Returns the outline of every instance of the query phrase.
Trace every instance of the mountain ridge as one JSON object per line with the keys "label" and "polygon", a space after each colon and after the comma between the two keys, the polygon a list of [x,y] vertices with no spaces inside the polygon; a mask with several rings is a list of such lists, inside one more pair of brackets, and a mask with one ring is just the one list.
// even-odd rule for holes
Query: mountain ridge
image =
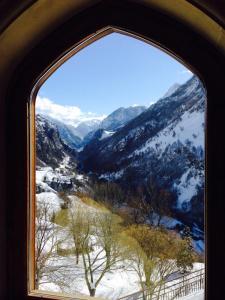
{"label": "mountain ridge", "polygon": [[[81,167],[84,172],[94,173],[98,176],[103,179],[117,182],[127,188],[131,185],[137,188],[140,184],[146,186],[148,178],[153,176],[159,186],[168,190],[175,195],[176,201],[175,208],[186,223],[195,222],[199,228],[203,229],[203,217],[204,165],[204,113],[206,97],[205,91],[203,85],[194,75],[190,80],[181,86],[169,97],[162,98],[137,117],[133,119],[109,138],[88,144],[79,155],[79,160],[81,160]],[[191,213],[194,208],[197,212],[193,221]]]}
{"label": "mountain ridge", "polygon": [[[94,175],[100,182],[114,182],[122,187],[124,191],[131,192],[131,188],[138,195],[137,190],[146,189],[150,178],[154,178],[155,184],[161,189],[170,192],[173,200],[173,211],[178,221],[190,227],[196,239],[203,239],[204,219],[204,118],[206,95],[203,85],[194,75],[190,80],[176,89],[170,96],[163,97],[135,117],[128,121],[121,127],[116,127],[115,131],[100,129],[95,130],[92,136],[84,147],[79,153],[64,143],[60,136],[57,126],[45,123],[51,128],[47,131],[37,124],[37,154],[38,164],[43,163],[48,166],[50,157],[56,158],[54,163],[50,162],[53,167],[61,166],[67,156],[69,166],[79,174],[87,174],[91,179]],[[55,157],[54,151],[50,151],[52,146],[58,146],[58,153]],[[43,152],[47,152],[48,159],[42,157]],[[50,148],[43,144],[48,142],[50,138]],[[71,179],[71,183],[78,181]],[[56,133],[49,134],[52,130]]]}

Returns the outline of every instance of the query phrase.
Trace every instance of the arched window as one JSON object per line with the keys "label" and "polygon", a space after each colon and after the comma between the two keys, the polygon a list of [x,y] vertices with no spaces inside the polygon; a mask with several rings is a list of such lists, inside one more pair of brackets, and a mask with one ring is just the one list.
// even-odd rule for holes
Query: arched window
{"label": "arched window", "polygon": [[[223,292],[223,276],[218,276],[218,264],[221,271],[225,270],[223,257],[224,251],[220,236],[216,234],[219,228],[224,228],[224,191],[223,187],[224,145],[223,133],[224,123],[224,107],[223,100],[225,96],[224,85],[224,30],[217,22],[210,18],[201,10],[187,1],[179,2],[179,10],[177,6],[178,2],[174,0],[172,5],[162,1],[110,1],[97,1],[91,5],[89,1],[74,1],[70,3],[58,1],[49,9],[47,1],[37,1],[21,15],[15,19],[1,36],[1,52],[4,59],[1,65],[1,74],[3,82],[3,101],[6,106],[6,118],[7,169],[6,176],[7,198],[3,204],[7,206],[7,225],[2,218],[3,228],[7,235],[7,293],[10,299],[24,299],[61,298],[70,299],[72,296],[46,293],[35,290],[34,281],[34,226],[35,212],[30,200],[35,198],[36,187],[33,175],[35,171],[34,166],[35,153],[34,149],[35,123],[34,105],[30,104],[30,97],[32,90],[37,82],[41,85],[46,76],[41,79],[46,72],[50,75],[59,65],[63,56],[76,46],[82,48],[86,40],[93,41],[103,29],[110,24],[112,28],[118,28],[154,43],[185,62],[202,81],[207,89],[207,110],[206,187],[205,191],[206,209],[206,243],[207,247],[206,264],[206,293],[208,299],[222,298]],[[38,23],[40,12],[43,21]],[[37,95],[33,94],[33,100]]]}
{"label": "arched window", "polygon": [[36,168],[36,199],[32,198],[31,207],[36,207],[36,214],[32,220],[35,227],[35,247],[34,266],[35,290],[63,293],[84,297],[93,296],[108,299],[129,299],[134,296],[139,298],[170,297],[200,294],[203,300],[204,285],[204,151],[206,92],[202,83],[189,69],[164,52],[117,29],[105,28],[95,37],[96,41],[92,45],[93,37],[76,47],[65,57],[60,60],[65,63],[49,77],[48,71],[42,78],[42,82],[48,78],[39,89],[36,100],[35,124],[36,128],[36,164],[32,169]]}

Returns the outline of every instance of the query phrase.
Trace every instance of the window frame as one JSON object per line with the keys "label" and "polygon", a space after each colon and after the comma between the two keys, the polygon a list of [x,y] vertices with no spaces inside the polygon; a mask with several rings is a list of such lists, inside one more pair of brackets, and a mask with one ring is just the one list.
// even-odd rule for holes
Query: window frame
{"label": "window frame", "polygon": [[[35,137],[35,125],[26,121],[34,119],[34,108],[28,106],[30,94],[35,84],[49,68],[53,64],[76,44],[110,24],[114,28],[118,28],[149,40],[165,49],[169,49],[169,53],[181,58],[182,62],[188,62],[188,67],[196,73],[205,85],[208,93],[207,118],[206,123],[208,128],[206,138],[206,183],[207,187],[205,200],[206,238],[207,251],[206,256],[206,289],[207,299],[213,299],[213,289],[217,286],[217,294],[221,289],[222,279],[216,282],[214,277],[215,271],[213,255],[223,252],[217,248],[213,249],[212,242],[219,246],[210,229],[216,229],[212,222],[216,219],[215,208],[209,202],[216,194],[221,201],[224,193],[220,188],[217,193],[213,191],[218,185],[214,178],[221,170],[218,162],[213,164],[214,151],[213,147],[216,142],[213,136],[217,128],[217,117],[222,116],[225,108],[222,104],[220,112],[212,106],[214,96],[225,96],[225,89],[220,87],[225,76],[223,67],[225,63],[224,55],[217,50],[212,44],[190,28],[170,17],[163,15],[156,11],[135,4],[129,5],[125,3],[117,6],[111,5],[101,6],[93,9],[89,9],[68,21],[56,31],[43,41],[29,54],[16,71],[7,98],[11,104],[7,109],[7,115],[9,123],[7,133],[7,142],[12,148],[8,147],[8,154],[12,156],[9,167],[15,163],[15,176],[18,181],[8,195],[8,209],[12,211],[12,216],[8,215],[9,233],[9,257],[8,278],[10,295],[11,299],[27,299],[48,298],[48,295],[42,295],[28,291],[27,284],[31,270],[27,259],[30,248],[28,242],[34,228],[27,226],[34,211],[30,204],[31,192],[30,187],[34,182],[30,180],[30,166],[35,159],[34,152],[30,152],[30,146],[35,144],[30,140],[29,129],[33,132],[31,136]],[[186,37],[188,41],[196,41],[191,56],[186,49],[187,41],[183,41],[184,45],[178,45],[178,41],[182,38],[182,34],[176,33],[176,29],[180,29],[182,33],[186,33]],[[207,74],[210,69],[216,70],[219,75],[218,83],[213,82],[213,77]],[[75,34],[65,33],[74,24],[78,25],[82,23]],[[21,277],[17,282],[15,276],[11,276],[14,268],[17,272],[23,270]],[[47,43],[48,54],[46,59],[41,58],[40,53],[44,54],[43,47]],[[56,50],[52,47],[57,45],[56,38],[58,37],[62,43]],[[18,151],[19,159],[13,157],[14,150]],[[31,69],[34,59],[41,64],[36,65]],[[15,208],[10,203],[14,197],[20,200],[14,201]],[[167,36],[167,32],[174,33],[172,37]],[[14,248],[20,245],[18,254]],[[220,201],[215,207],[222,208]],[[153,26],[149,31],[146,24]],[[6,178],[10,179],[11,175],[9,171]],[[100,18],[104,11],[104,19]],[[214,126],[210,123],[210,119],[214,122]],[[12,138],[12,132],[17,133]],[[218,149],[219,154],[224,153]],[[21,207],[17,202],[21,201]],[[134,17],[136,21],[132,23]],[[220,221],[221,226],[224,221]],[[224,141],[222,146],[224,150]]]}
{"label": "window frame", "polygon": [[[36,294],[43,295],[52,294],[50,292],[38,290],[35,290],[34,284],[35,272],[34,264],[35,258],[35,218],[36,196],[36,143],[35,139],[36,135],[35,120],[36,113],[35,112],[35,103],[37,95],[39,90],[47,79],[65,62],[75,55],[84,48],[105,36],[106,36],[112,33],[119,33],[133,38],[138,39],[158,49],[158,50],[166,53],[174,59],[178,61],[183,65],[190,69],[190,67],[178,57],[174,54],[163,48],[159,45],[155,44],[150,40],[147,40],[139,36],[116,27],[108,26],[99,30],[95,33],[86,38],[80,42],[53,65],[44,73],[34,86],[30,96],[30,100],[27,104],[29,113],[28,123],[29,137],[29,150],[28,150],[30,158],[29,167],[29,180],[30,178],[29,187],[29,221],[28,227],[29,237],[28,241],[29,253],[28,261],[29,275],[29,280],[28,289],[31,291],[30,294]],[[93,299],[87,295],[84,297],[74,295],[80,299]],[[54,295],[60,296],[64,293],[52,293]],[[71,297],[71,295],[66,295],[65,293],[64,297]],[[97,299],[101,299],[102,298],[94,297]],[[30,280],[31,277],[34,280]]]}

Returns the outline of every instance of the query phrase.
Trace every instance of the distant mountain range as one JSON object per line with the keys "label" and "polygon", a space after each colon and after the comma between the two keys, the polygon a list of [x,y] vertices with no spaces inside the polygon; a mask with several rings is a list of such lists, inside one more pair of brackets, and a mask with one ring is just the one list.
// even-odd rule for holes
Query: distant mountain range
{"label": "distant mountain range", "polygon": [[64,143],[73,149],[79,150],[92,140],[94,138],[102,139],[114,133],[132,119],[136,117],[143,112],[147,108],[144,106],[130,106],[132,107],[125,108],[121,107],[116,110],[109,115],[102,121],[96,119],[84,121],[80,123],[77,127],[70,125],[65,124],[51,117],[44,115],[40,115],[44,118],[48,120],[57,127],[61,138]]}
{"label": "distant mountain range", "polygon": [[148,108],[140,106],[125,108],[119,108],[102,121],[89,127],[85,134],[79,134],[71,127],[54,120],[46,119],[46,117],[37,115],[37,156],[39,163],[59,165],[64,158],[69,156],[74,165],[78,164],[81,171],[90,175],[95,174],[99,179],[113,181],[121,185],[125,190],[131,186],[136,187],[147,184],[148,178],[153,177],[159,186],[168,190],[173,194],[175,201],[174,209],[177,219],[190,226],[196,239],[203,238],[204,212],[204,122],[206,95],[204,88],[198,78],[194,76],[183,85],[175,85],[160,99]]}

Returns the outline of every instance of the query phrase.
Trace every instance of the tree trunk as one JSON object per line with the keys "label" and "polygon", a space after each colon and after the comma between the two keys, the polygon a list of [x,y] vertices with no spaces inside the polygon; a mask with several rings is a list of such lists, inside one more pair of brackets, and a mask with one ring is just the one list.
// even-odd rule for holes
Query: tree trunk
{"label": "tree trunk", "polygon": [[159,228],[161,221],[162,217],[160,213],[159,215],[158,219],[158,223],[157,225]]}
{"label": "tree trunk", "polygon": [[145,283],[147,288],[150,288],[151,282],[150,277],[151,279],[151,271],[148,265],[146,265],[148,266],[144,265],[145,281],[146,279]]}
{"label": "tree trunk", "polygon": [[76,264],[80,263],[79,262],[79,252],[77,248],[76,250]]}
{"label": "tree trunk", "polygon": [[91,289],[89,290],[90,296],[94,297],[95,295],[96,289],[94,288],[95,289]]}
{"label": "tree trunk", "polygon": [[146,291],[144,289],[142,293],[142,298],[143,300],[147,300],[146,293]]}

